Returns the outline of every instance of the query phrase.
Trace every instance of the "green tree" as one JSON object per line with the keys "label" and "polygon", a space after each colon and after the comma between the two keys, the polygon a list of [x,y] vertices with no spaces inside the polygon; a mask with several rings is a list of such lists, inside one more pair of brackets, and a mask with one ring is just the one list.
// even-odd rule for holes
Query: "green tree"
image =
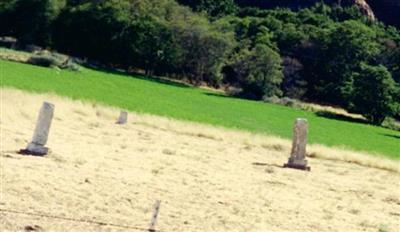
{"label": "green tree", "polygon": [[4,6],[8,8],[6,16],[8,17],[4,23],[8,22],[12,24],[10,34],[19,38],[19,42],[24,45],[27,44],[36,44],[44,46],[47,46],[51,44],[52,25],[58,14],[65,5],[65,1],[61,0],[15,0],[10,2],[11,4]]}
{"label": "green tree", "polygon": [[303,66],[297,59],[289,57],[284,57],[283,62],[283,67],[284,79],[282,83],[281,87],[284,93],[284,95],[291,98],[300,99],[303,97],[307,89],[307,87],[306,89],[307,84],[303,77],[299,74],[303,68]]}
{"label": "green tree", "polygon": [[9,1],[0,1],[0,35],[5,35],[9,36],[11,35],[15,35],[15,26],[14,24],[16,15],[15,12],[15,4],[17,0],[11,0]]}
{"label": "green tree", "polygon": [[305,46],[305,52],[310,52],[301,61],[306,67],[303,74],[307,79],[309,86],[307,94],[308,98],[313,99],[318,99],[321,101],[347,107],[348,98],[351,94],[352,76],[354,72],[358,70],[362,62],[373,62],[381,50],[381,46],[378,42],[376,33],[373,29],[362,23],[357,21],[344,21],[346,22],[336,24],[329,29],[328,33],[322,30],[311,40],[311,44]]}
{"label": "green tree", "polygon": [[349,7],[343,7],[335,6],[337,7],[333,7],[332,10],[329,15],[330,15],[330,17],[336,21],[340,21],[353,20],[358,20],[362,19],[362,20],[366,18],[364,14],[360,11],[360,9],[355,6]]}
{"label": "green tree", "polygon": [[380,125],[384,121],[385,117],[394,115],[398,109],[400,103],[395,101],[399,92],[399,87],[392,78],[390,72],[383,66],[373,66],[362,64],[360,72],[354,74],[354,80],[351,100],[350,109],[355,112],[360,113],[368,119],[372,124]]}
{"label": "green tree", "polygon": [[258,44],[252,50],[243,49],[232,58],[231,67],[242,88],[242,96],[247,98],[260,100],[264,97],[276,96],[280,96],[282,93],[280,89],[280,85],[283,77],[282,69],[281,65],[282,61],[278,53],[277,53],[266,45]]}
{"label": "green tree", "polygon": [[307,39],[307,37],[305,33],[298,28],[295,24],[289,23],[290,24],[285,24],[281,29],[275,32],[277,42],[279,47],[291,52],[299,46],[303,41]]}
{"label": "green tree", "polygon": [[203,11],[208,13],[209,15],[214,16],[221,16],[226,15],[233,14],[237,11],[237,7],[234,1],[235,0],[217,0],[219,1],[211,0],[177,0],[182,4],[187,5],[189,6],[196,11],[202,12]]}
{"label": "green tree", "polygon": [[391,72],[394,80],[399,84],[400,84],[400,47],[397,47],[396,43],[391,46],[388,46],[383,54],[383,62],[382,62]]}
{"label": "green tree", "polygon": [[105,63],[117,63],[124,59],[131,62],[133,50],[131,46],[131,41],[121,36],[128,36],[134,39],[129,28],[131,21],[124,15],[123,0],[119,4],[108,2],[95,3],[95,2],[84,4],[66,9],[60,14],[55,23],[55,29],[53,35],[54,42],[57,49],[64,52],[77,56],[86,57]]}
{"label": "green tree", "polygon": [[181,68],[183,75],[187,77],[193,84],[199,84],[203,81],[207,82],[212,85],[217,86],[219,85],[222,79],[221,71],[228,54],[233,46],[234,41],[233,34],[227,33],[223,34],[216,31],[211,28],[206,24],[199,23],[196,25],[186,26],[176,29],[180,32],[177,33],[178,41],[184,52],[183,53]]}

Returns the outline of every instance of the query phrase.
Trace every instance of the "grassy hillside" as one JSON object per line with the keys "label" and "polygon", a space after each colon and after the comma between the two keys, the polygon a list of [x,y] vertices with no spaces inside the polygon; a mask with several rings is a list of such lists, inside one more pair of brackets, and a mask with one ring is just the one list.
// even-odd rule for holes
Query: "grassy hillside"
{"label": "grassy hillside", "polygon": [[275,135],[290,139],[292,132],[292,125],[295,118],[300,117],[308,118],[310,125],[310,142],[348,148],[355,150],[382,154],[395,159],[400,159],[400,133],[395,131],[365,124],[343,121],[321,117],[313,113],[276,105],[231,98],[219,95],[209,91],[183,86],[119,74],[108,73],[86,69],[79,73],[44,68],[23,64],[4,61],[0,61],[1,86],[8,86],[36,92],[52,92],[75,99],[83,99],[128,109],[134,111],[159,115],[180,119],[193,121]]}

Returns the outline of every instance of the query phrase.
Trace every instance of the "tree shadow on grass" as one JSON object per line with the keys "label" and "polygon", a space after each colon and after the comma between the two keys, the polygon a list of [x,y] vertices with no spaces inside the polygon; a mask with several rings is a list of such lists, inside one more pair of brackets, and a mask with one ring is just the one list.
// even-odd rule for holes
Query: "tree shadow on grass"
{"label": "tree shadow on grass", "polygon": [[207,92],[203,94],[206,94],[204,95],[216,97],[227,98],[238,98],[238,97],[227,95],[221,93],[217,93]]}
{"label": "tree shadow on grass", "polygon": [[166,85],[183,88],[194,88],[188,84],[182,83],[176,81],[158,77],[153,77],[145,75],[141,73],[130,71],[126,71],[119,69],[103,67],[91,66],[93,65],[80,64],[86,68],[96,71],[98,71],[110,74],[119,75],[128,78],[134,78],[153,82]]}
{"label": "tree shadow on grass", "polygon": [[253,162],[252,165],[255,166],[263,166],[272,167],[283,168],[283,164],[281,167],[281,165],[273,164],[265,163],[257,162]]}
{"label": "tree shadow on grass", "polygon": [[355,118],[339,114],[332,113],[332,112],[323,111],[319,111],[315,113],[318,117],[322,117],[330,119],[355,123],[365,124],[369,124],[368,123],[366,120],[358,118]]}
{"label": "tree shadow on grass", "polygon": [[400,139],[400,135],[396,135],[383,133],[379,133],[382,135],[386,137],[392,137],[390,138]]}
{"label": "tree shadow on grass", "polygon": [[136,76],[130,76],[133,78],[142,79],[140,80],[145,80],[157,83],[181,88],[194,88],[188,84],[186,84],[174,81],[175,80],[170,80],[161,78],[146,76],[145,76],[141,74],[132,74]]}
{"label": "tree shadow on grass", "polygon": [[246,98],[239,95],[232,95],[220,93],[216,92],[217,93],[207,92],[203,94],[206,94],[204,95],[210,96],[223,98],[230,99],[238,99],[248,101],[257,101],[255,100]]}

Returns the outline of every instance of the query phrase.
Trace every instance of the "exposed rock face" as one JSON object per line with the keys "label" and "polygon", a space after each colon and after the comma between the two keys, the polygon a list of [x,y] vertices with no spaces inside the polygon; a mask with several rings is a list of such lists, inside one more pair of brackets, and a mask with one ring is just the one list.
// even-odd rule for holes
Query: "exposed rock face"
{"label": "exposed rock face", "polygon": [[375,15],[373,11],[369,5],[365,0],[355,0],[354,4],[358,7],[359,7],[361,11],[371,19],[375,20]]}
{"label": "exposed rock face", "polygon": [[[361,11],[362,12],[370,18],[370,19],[375,20],[375,15],[369,4],[368,4],[366,0],[326,0],[323,2],[325,2],[332,5],[349,6],[354,5],[358,7]],[[314,1],[317,2],[319,1]]]}

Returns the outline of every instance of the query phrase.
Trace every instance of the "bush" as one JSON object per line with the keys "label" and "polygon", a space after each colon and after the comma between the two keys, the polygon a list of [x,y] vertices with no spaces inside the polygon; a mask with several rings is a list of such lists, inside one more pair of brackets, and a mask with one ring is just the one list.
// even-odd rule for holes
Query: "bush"
{"label": "bush", "polygon": [[179,3],[190,6],[193,10],[201,12],[202,11],[206,12],[210,15],[213,16],[220,16],[232,14],[236,12],[237,11],[237,7],[234,0],[217,0],[219,1],[211,0],[178,0]]}
{"label": "bush", "polygon": [[64,69],[65,69],[77,72],[80,71],[80,67],[70,59],[67,60],[67,61],[60,66],[59,67],[59,68]]}
{"label": "bush", "polygon": [[36,65],[44,67],[57,67],[62,64],[60,63],[59,63],[57,59],[51,56],[45,55],[34,55],[30,57],[27,62],[30,64]]}
{"label": "bush", "polygon": [[272,96],[270,97],[264,97],[263,100],[265,102],[276,104],[281,104],[280,99],[280,98],[276,96]]}
{"label": "bush", "polygon": [[307,83],[301,75],[300,73],[303,68],[303,66],[297,59],[288,57],[283,58],[283,67],[284,79],[282,85],[282,89],[284,93],[284,95],[291,98],[300,99],[303,97],[307,90]]}
{"label": "bush", "polygon": [[65,56],[57,54],[38,54],[31,56],[27,61],[27,63],[39,66],[46,67],[56,67],[61,69],[65,69],[75,71],[79,71],[79,66],[72,61],[71,59]]}
{"label": "bush", "polygon": [[252,50],[244,49],[237,54],[232,60],[231,67],[240,83],[242,87],[242,91],[241,96],[247,98],[257,100],[273,96],[279,96],[282,94],[280,87],[283,77],[281,63],[281,59],[279,55],[266,45],[257,44]]}
{"label": "bush", "polygon": [[386,118],[382,124],[382,126],[387,128],[390,129],[400,131],[400,122],[398,122],[393,118],[390,117]]}
{"label": "bush", "polygon": [[396,102],[396,93],[398,92],[398,88],[389,71],[383,66],[373,66],[362,64],[361,67],[361,71],[353,76],[353,89],[350,101],[350,110],[363,115],[370,122],[380,126],[387,116],[391,116],[395,115],[398,109],[398,102]]}
{"label": "bush", "polygon": [[294,99],[287,97],[280,98],[276,96],[271,96],[273,97],[267,97],[263,98],[263,101],[270,103],[282,105],[295,108],[301,108],[301,102],[295,99]]}

